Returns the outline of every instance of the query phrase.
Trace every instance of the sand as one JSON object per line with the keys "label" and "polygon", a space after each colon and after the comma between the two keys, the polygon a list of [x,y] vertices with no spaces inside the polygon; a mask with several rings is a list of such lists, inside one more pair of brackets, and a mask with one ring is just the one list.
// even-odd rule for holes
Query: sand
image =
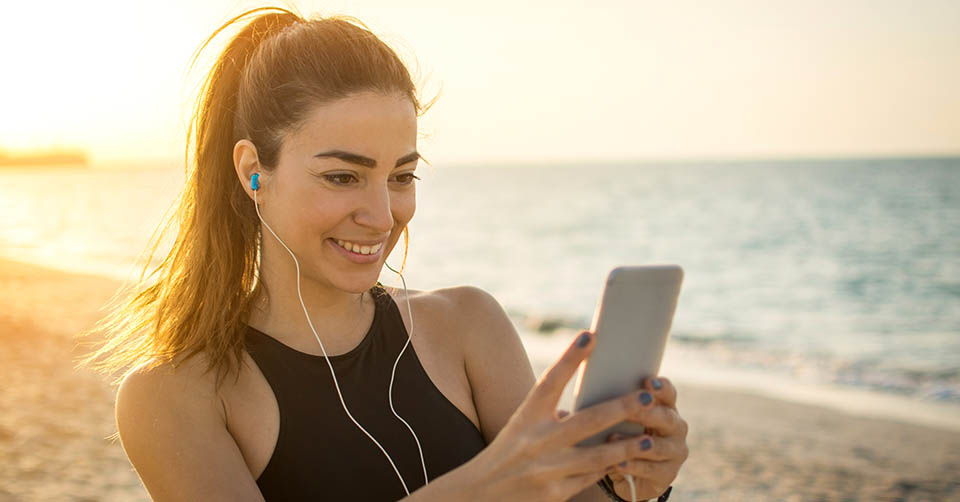
{"label": "sand", "polygon": [[[785,401],[742,390],[677,381],[679,411],[691,427],[687,439],[690,455],[675,481],[671,501],[950,501],[960,501],[960,433],[950,429],[851,414],[824,407]],[[119,283],[102,277],[66,273],[0,259],[0,440],[0,501],[114,501],[150,500],[117,441],[107,439],[115,430],[113,414],[114,389],[102,377],[87,370],[74,370],[72,360],[80,349],[71,335],[92,325]]]}

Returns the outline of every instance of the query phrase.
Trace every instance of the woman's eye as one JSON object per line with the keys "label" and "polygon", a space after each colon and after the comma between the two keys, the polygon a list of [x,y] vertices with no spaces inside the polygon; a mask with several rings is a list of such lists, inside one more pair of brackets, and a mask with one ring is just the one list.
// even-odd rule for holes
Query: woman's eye
{"label": "woman's eye", "polygon": [[355,179],[352,174],[331,174],[322,176],[336,185],[346,185],[350,184],[350,179]]}
{"label": "woman's eye", "polygon": [[421,179],[412,173],[405,173],[397,176],[398,181],[402,184],[409,184],[413,183],[414,179],[419,180]]}

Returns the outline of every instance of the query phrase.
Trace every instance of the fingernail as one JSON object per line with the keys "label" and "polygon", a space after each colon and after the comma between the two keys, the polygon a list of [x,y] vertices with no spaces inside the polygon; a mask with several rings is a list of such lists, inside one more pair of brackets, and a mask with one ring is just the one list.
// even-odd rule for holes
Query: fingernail
{"label": "fingernail", "polygon": [[656,378],[655,377],[652,381],[652,385],[655,390],[660,390],[662,386],[662,384],[660,380]]}
{"label": "fingernail", "polygon": [[648,392],[644,391],[639,395],[639,399],[641,403],[645,406],[649,404],[653,399],[652,395]]}
{"label": "fingernail", "polygon": [[625,461],[623,461],[618,464],[621,468],[625,468],[627,466],[627,462]]}
{"label": "fingernail", "polygon": [[641,441],[641,449],[645,451],[650,449],[652,446],[652,442],[650,438],[646,438]]}
{"label": "fingernail", "polygon": [[589,342],[590,341],[590,337],[589,333],[582,333],[578,338],[576,342],[576,345],[581,348],[586,346]]}

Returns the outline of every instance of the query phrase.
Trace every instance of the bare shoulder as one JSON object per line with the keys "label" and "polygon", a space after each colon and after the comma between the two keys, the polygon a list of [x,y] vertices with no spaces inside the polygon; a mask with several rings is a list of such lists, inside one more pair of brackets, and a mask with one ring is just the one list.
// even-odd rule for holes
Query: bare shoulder
{"label": "bare shoulder", "polygon": [[[432,332],[442,333],[446,336],[456,336],[460,342],[468,342],[467,338],[484,333],[483,327],[498,324],[502,327],[511,322],[497,300],[489,293],[479,287],[467,285],[459,285],[431,290],[408,290],[411,310],[425,316],[435,328]],[[409,322],[403,289],[390,291],[402,313],[405,321]]]}
{"label": "bare shoulder", "polygon": [[469,344],[466,348],[473,352],[468,355],[480,361],[488,356],[501,355],[502,350],[495,347],[499,344],[505,344],[512,349],[522,348],[518,332],[499,301],[490,293],[476,286],[459,286],[436,291],[442,297],[459,331],[465,335]]}
{"label": "bare shoulder", "polygon": [[206,372],[206,358],[199,354],[176,364],[141,365],[129,373],[121,383],[116,396],[116,421],[123,449],[154,500],[263,500],[234,439],[227,429],[223,404],[214,387],[215,372]]}
{"label": "bare shoulder", "polygon": [[122,399],[139,399],[144,394],[152,399],[163,398],[197,401],[218,400],[214,387],[214,372],[206,372],[207,358],[202,352],[189,358],[179,356],[174,363],[166,363],[158,365],[143,363],[128,373],[122,381],[118,390],[118,401]]}
{"label": "bare shoulder", "polygon": [[142,414],[160,412],[157,408],[174,409],[202,416],[212,423],[221,423],[225,428],[226,418],[223,403],[215,390],[214,372],[206,372],[207,359],[202,353],[189,358],[178,357],[176,365],[169,363],[158,365],[142,364],[127,374],[118,388],[116,400],[116,416],[122,439],[124,431],[135,433],[137,428],[143,426]]}
{"label": "bare shoulder", "polygon": [[[496,298],[488,292],[476,286],[457,286],[421,293],[421,304],[432,311],[436,311],[439,319],[446,324],[444,332],[457,336],[462,351],[465,370],[470,386],[484,438],[489,443],[498,433],[535,383],[534,373],[517,330]],[[411,292],[411,303],[415,296]]]}
{"label": "bare shoulder", "polygon": [[[470,300],[472,296],[489,295],[479,288],[472,286],[460,285],[449,287],[441,288],[430,290],[419,290],[410,288],[406,290],[412,302],[417,302],[434,307],[450,306],[452,302]],[[387,286],[386,289],[395,300],[400,304],[404,301],[405,289],[399,287]]]}
{"label": "bare shoulder", "polygon": [[505,315],[499,303],[490,293],[476,286],[462,285],[454,287],[446,288],[437,291],[451,303],[451,307],[456,308],[459,315],[463,318],[475,321],[500,317],[501,314]]}

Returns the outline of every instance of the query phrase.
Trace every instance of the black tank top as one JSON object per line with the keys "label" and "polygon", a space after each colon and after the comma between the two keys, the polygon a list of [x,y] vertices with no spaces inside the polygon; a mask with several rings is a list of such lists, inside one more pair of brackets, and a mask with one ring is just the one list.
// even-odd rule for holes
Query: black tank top
{"label": "black tank top", "polygon": [[[246,335],[246,348],[272,388],[279,406],[279,436],[271,458],[257,483],[266,501],[327,500],[395,501],[407,496],[395,472],[381,450],[348,418],[339,399],[324,355],[312,355],[295,350],[249,325]],[[370,289],[376,305],[372,325],[358,346],[346,353],[330,357],[343,398],[352,415],[389,453],[411,493],[424,484],[423,471],[416,443],[406,426],[392,414],[388,399],[388,391],[393,365],[408,338],[397,305],[380,285]],[[467,417],[440,392],[423,369],[411,343],[406,348],[397,366],[393,390],[394,409],[415,431],[420,442],[430,481],[468,461],[486,446],[482,434]]]}

